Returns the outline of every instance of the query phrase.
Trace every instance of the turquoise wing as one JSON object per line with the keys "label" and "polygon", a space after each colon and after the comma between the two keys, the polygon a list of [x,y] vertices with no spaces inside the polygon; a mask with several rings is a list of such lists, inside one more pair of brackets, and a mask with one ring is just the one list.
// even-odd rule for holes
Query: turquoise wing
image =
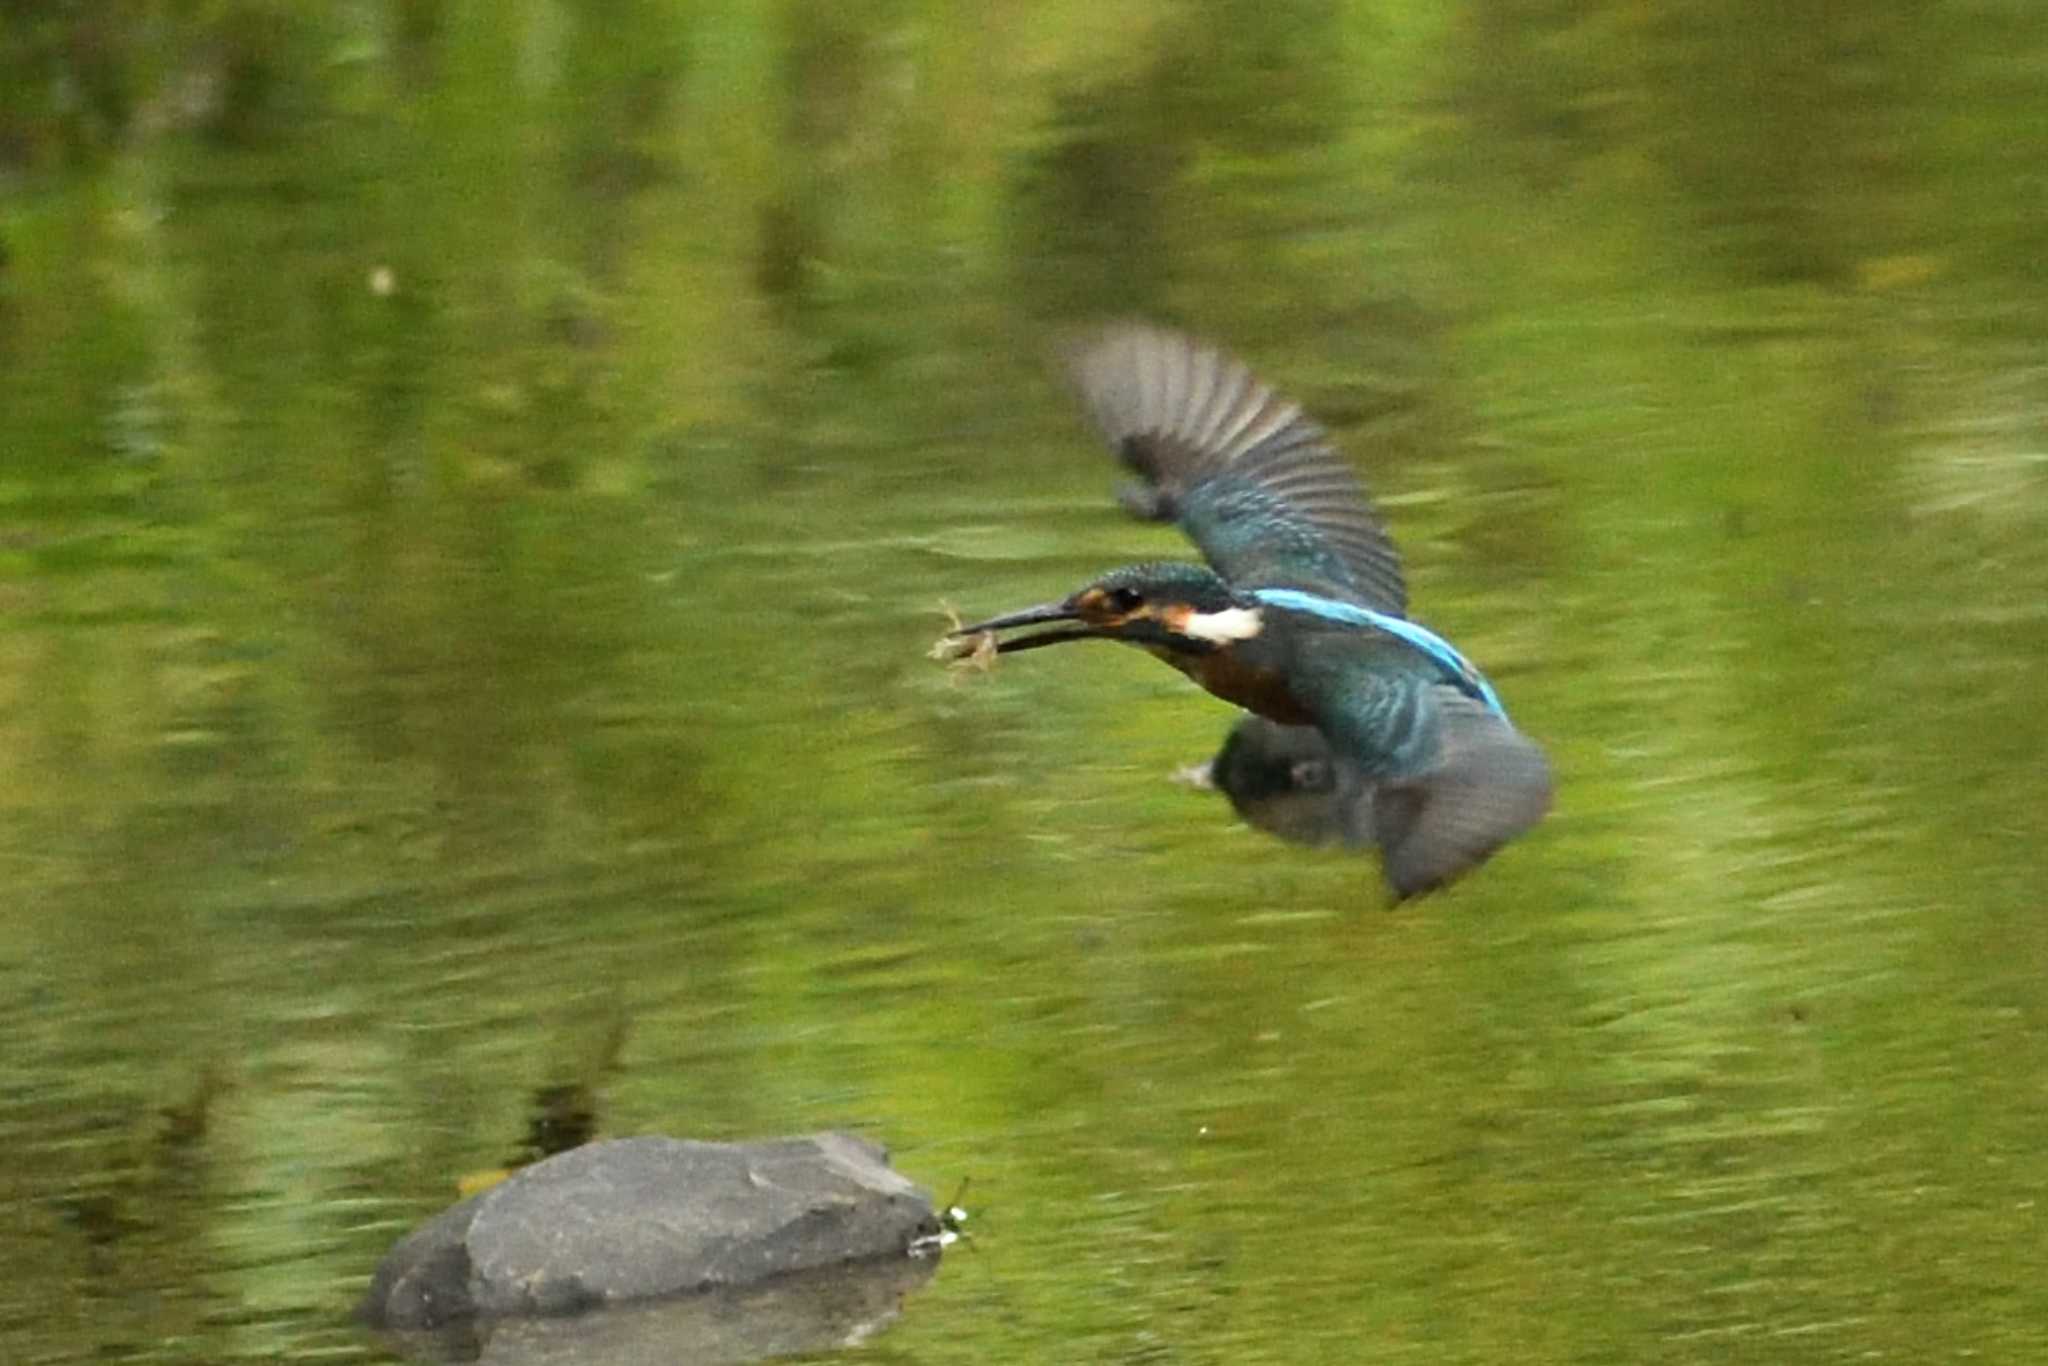
{"label": "turquoise wing", "polygon": [[1420,773],[1382,783],[1375,793],[1372,811],[1374,838],[1382,849],[1385,875],[1401,899],[1434,889],[1477,866],[1541,819],[1551,804],[1553,788],[1549,765],[1540,747],[1502,718],[1455,689],[1437,685],[1436,693],[1438,742],[1436,759]]}
{"label": "turquoise wing", "polygon": [[1127,323],[1095,335],[1069,352],[1070,376],[1090,416],[1121,461],[1144,481],[1123,499],[1139,515],[1177,522],[1219,574],[1236,587],[1293,589],[1337,599],[1398,617],[1406,613],[1406,591],[1398,554],[1354,473],[1333,448],[1321,428],[1232,357],[1175,331]]}
{"label": "turquoise wing", "polygon": [[1477,866],[1541,819],[1550,806],[1553,787],[1550,768],[1541,748],[1487,702],[1439,675],[1388,655],[1391,645],[1331,636],[1316,644],[1297,690],[1339,765],[1355,765],[1371,792],[1370,803],[1356,803],[1350,810],[1381,849],[1386,877],[1400,899],[1426,892]]}

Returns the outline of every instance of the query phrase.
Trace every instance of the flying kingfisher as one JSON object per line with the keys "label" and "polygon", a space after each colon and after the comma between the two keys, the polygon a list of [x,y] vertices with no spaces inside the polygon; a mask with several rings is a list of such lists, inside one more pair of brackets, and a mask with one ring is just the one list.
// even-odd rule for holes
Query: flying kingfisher
{"label": "flying kingfisher", "polygon": [[[1349,843],[1377,843],[1396,900],[1433,890],[1482,862],[1545,814],[1552,794],[1549,767],[1540,748],[1512,725],[1493,685],[1452,645],[1406,616],[1406,590],[1398,555],[1356,478],[1320,427],[1229,355],[1182,334],[1140,323],[1103,330],[1068,353],[1069,375],[1089,414],[1123,464],[1140,478],[1118,495],[1137,516],[1177,523],[1209,563],[1153,562],[1114,569],[1061,600],[954,629],[958,649],[1007,654],[1085,638],[1122,641],[1145,649],[1214,694],[1279,725],[1245,729],[1244,756],[1282,786],[1324,804],[1322,829]],[[1054,629],[1002,638],[995,634],[1035,624]],[[1296,748],[1312,763],[1307,770],[1285,756]]]}

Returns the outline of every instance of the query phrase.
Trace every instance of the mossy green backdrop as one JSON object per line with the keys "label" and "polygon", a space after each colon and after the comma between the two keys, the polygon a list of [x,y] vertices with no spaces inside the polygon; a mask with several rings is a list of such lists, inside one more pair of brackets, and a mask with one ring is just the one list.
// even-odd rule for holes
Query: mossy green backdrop
{"label": "mossy green backdrop", "polygon": [[[2048,713],[2048,36],[2035,5],[1501,0],[606,0],[109,1],[0,7],[0,1357],[12,1362],[384,1360],[342,1317],[387,1244],[476,1170],[520,1156],[541,1097],[573,1091],[602,1132],[734,1137],[843,1126],[877,1137],[941,1196],[966,1176],[978,1239],[853,1359],[903,1363],[1806,1362],[2047,1359]],[[1278,845],[1166,777],[1219,742],[1230,713],[1138,653],[1093,647],[1022,657],[962,686],[923,656],[949,604],[986,613],[1057,596],[1108,564],[1184,550],[1111,504],[1112,472],[1047,374],[1046,346],[1076,320],[1137,313],[1219,337],[1326,420],[1382,502],[1406,555],[1417,613],[1485,666],[1560,774],[1553,817],[1451,893],[1387,912],[1371,861]]]}

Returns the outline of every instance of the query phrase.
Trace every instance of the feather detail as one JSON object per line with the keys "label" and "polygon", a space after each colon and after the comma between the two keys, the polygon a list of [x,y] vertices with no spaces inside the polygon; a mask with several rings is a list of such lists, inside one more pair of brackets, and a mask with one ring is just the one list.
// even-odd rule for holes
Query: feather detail
{"label": "feather detail", "polygon": [[1220,574],[1237,587],[1297,587],[1399,617],[1406,611],[1406,591],[1398,555],[1353,472],[1335,451],[1322,428],[1228,355],[1174,331],[1126,323],[1106,330],[1069,352],[1070,377],[1090,417],[1119,458],[1145,481],[1149,495],[1126,495],[1123,501],[1142,516],[1174,518]]}

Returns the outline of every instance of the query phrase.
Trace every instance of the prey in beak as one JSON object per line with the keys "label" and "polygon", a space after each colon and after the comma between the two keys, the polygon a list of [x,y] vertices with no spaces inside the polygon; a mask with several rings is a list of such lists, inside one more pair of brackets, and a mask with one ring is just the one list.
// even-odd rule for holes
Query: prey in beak
{"label": "prey in beak", "polygon": [[1002,615],[977,623],[954,627],[941,642],[969,640],[977,637],[997,638],[993,648],[996,654],[1016,652],[1064,642],[1098,637],[1106,633],[1095,627],[1081,623],[1067,628],[999,639],[998,633],[1020,627],[1059,622],[1083,623],[1084,617],[1072,599],[1060,602],[1045,604]]}
{"label": "prey in beak", "polygon": [[998,632],[1015,627],[1054,622],[1082,622],[1082,617],[1070,601],[1039,606],[972,624],[965,624],[949,606],[943,608],[951,623],[950,629],[935,642],[929,652],[930,657],[952,665],[956,671],[987,671],[993,668],[998,654],[1095,636],[1102,633],[1085,625],[999,640]]}
{"label": "prey in beak", "polygon": [[[931,649],[932,657],[955,662],[967,660],[987,668],[996,656],[1079,640],[1107,638],[1181,658],[1201,657],[1257,635],[1261,619],[1255,607],[1237,598],[1215,574],[1203,566],[1157,563],[1117,569],[1062,599],[968,624],[953,617],[952,629]],[[1049,628],[1016,635],[1001,634],[1031,627]]]}

